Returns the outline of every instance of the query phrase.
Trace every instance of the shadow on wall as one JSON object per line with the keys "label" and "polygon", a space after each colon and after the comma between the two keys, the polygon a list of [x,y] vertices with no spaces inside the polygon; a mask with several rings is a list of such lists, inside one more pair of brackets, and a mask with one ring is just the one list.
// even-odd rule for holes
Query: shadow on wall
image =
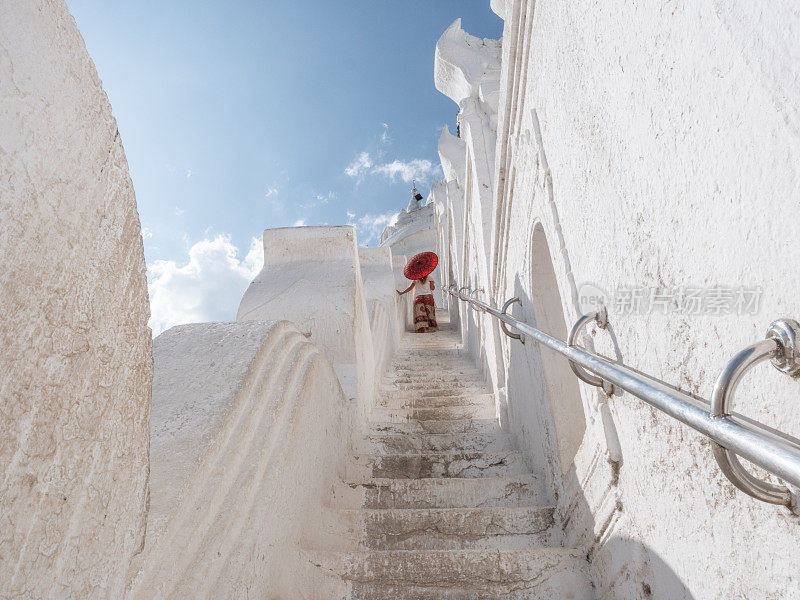
{"label": "shadow on wall", "polygon": [[[624,507],[618,503],[609,522],[597,522],[592,504],[588,501],[576,472],[574,461],[586,431],[586,416],[578,382],[563,356],[529,339],[524,345],[514,341],[510,347],[508,385],[510,426],[535,470],[545,473],[547,479],[554,483],[555,501],[561,508],[565,544],[579,547],[587,552],[597,597],[606,600],[693,600],[693,596],[675,572],[657,553],[641,542],[627,537],[615,536],[614,532],[624,518]],[[537,223],[531,235],[530,280],[527,285],[518,275],[514,282],[514,294],[523,302],[513,310],[531,325],[559,339],[566,340],[568,327],[548,244],[542,226]]]}
{"label": "shadow on wall", "polygon": [[[509,347],[508,361],[506,414],[509,427],[527,458],[533,471],[544,474],[545,488],[556,504],[564,488],[564,479],[572,466],[586,429],[586,420],[579,386],[565,358],[559,354],[528,339],[525,344],[514,341]],[[561,297],[546,238],[541,224],[537,224],[532,231],[529,243],[528,281],[523,281],[519,274],[515,277],[512,296],[519,297],[521,304],[511,304],[510,311],[512,315],[546,333],[562,339],[566,338],[567,325],[564,316]]]}
{"label": "shadow on wall", "polygon": [[[546,490],[554,490],[554,502],[564,507],[562,543],[587,551],[596,597],[603,600],[695,600],[693,596],[672,568],[657,553],[641,542],[627,537],[613,535],[613,530],[624,517],[624,507],[620,504],[616,508],[609,523],[596,522],[594,512],[584,493],[573,462],[577,447],[582,441],[573,434],[586,428],[580,401],[568,411],[564,411],[563,396],[553,396],[551,385],[553,363],[562,362],[564,382],[569,376],[577,386],[565,358],[529,339],[525,345],[513,341],[508,364],[509,399],[517,400],[509,404],[510,426],[527,459],[531,461],[534,472],[545,474]],[[528,323],[548,333],[555,334],[548,321],[537,321],[533,310],[529,310]],[[514,293],[521,298],[525,307],[535,306],[518,277]],[[564,443],[562,435],[568,435],[568,444]],[[698,551],[697,561],[703,560]],[[560,493],[566,496],[559,502]]]}
{"label": "shadow on wall", "polygon": [[[541,364],[555,429],[557,450],[562,473],[568,470],[583,439],[586,428],[586,419],[578,383],[566,359],[551,349],[530,343],[529,358]],[[530,307],[527,311],[528,322],[537,328],[558,339],[565,340],[568,335],[568,326],[565,319],[562,300],[547,240],[542,225],[537,222],[533,231],[529,256],[531,260],[529,289],[536,290],[532,297],[527,298],[518,278],[515,283],[515,291],[523,301],[523,306]]]}
{"label": "shadow on wall", "polygon": [[[645,544],[626,537],[612,537],[597,551],[591,565],[595,580],[601,579],[607,583],[600,589],[599,597],[606,599],[645,600],[694,600],[694,597],[679,577],[663,559]],[[598,574],[599,568],[603,568],[603,574]]]}
{"label": "shadow on wall", "polygon": [[[568,539],[583,538],[587,550],[592,580],[595,587],[595,596],[603,600],[696,600],[693,595],[672,567],[651,548],[641,541],[613,533],[613,529],[624,519],[624,508],[620,503],[610,524],[596,523],[587,500],[581,489],[573,466],[565,476],[565,488],[569,490],[580,490],[571,504],[565,523],[565,535]],[[699,562],[703,560],[702,549],[698,547],[696,556],[688,558]],[[570,531],[579,528],[581,532]]]}

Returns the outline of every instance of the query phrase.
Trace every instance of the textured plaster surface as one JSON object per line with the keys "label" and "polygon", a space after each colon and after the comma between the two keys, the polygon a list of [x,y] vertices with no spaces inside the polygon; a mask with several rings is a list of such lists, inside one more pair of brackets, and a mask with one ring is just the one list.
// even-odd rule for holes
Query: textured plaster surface
{"label": "textured plaster surface", "polygon": [[[470,85],[473,107],[485,111],[461,121],[467,164],[463,193],[455,180],[448,180],[447,193],[435,199],[454,231],[449,252],[454,283],[488,289],[496,305],[516,295],[523,301],[512,313],[532,324],[550,321],[535,309],[548,303],[536,296],[553,293],[536,282],[537,264],[553,264],[563,320],[569,327],[582,312],[580,293],[586,283],[607,292],[613,336],[600,330],[593,336],[595,349],[707,399],[720,370],[736,352],[762,337],[771,319],[799,316],[800,275],[791,266],[800,232],[798,108],[789,99],[799,94],[800,11],[788,0],[765,7],[754,3],[701,1],[690,5],[533,1],[492,2],[492,6],[506,18],[498,106],[483,103]],[[542,350],[497,335],[496,323],[461,306],[467,346],[498,387],[499,404],[506,402],[505,419],[531,462],[548,472],[567,543],[578,543],[590,554],[597,598],[789,599],[800,591],[795,549],[800,541],[800,523],[784,509],[761,503],[735,490],[717,469],[707,440],[628,394],[608,401],[596,389],[580,384],[586,431],[571,464],[560,464],[558,432],[549,403]],[[613,310],[614,290],[634,286],[666,289],[744,286],[763,290],[758,308],[751,313],[690,315],[658,308],[629,314]],[[793,436],[800,435],[800,418],[794,407],[799,384],[764,364],[748,375],[737,392],[736,410]],[[476,159],[479,126],[489,133],[497,121],[496,155],[488,174]],[[533,244],[536,225],[543,231],[547,246]],[[485,183],[492,192],[479,198],[471,191]]]}
{"label": "textured plaster surface", "polygon": [[401,335],[405,328],[405,320],[399,315],[398,297],[394,283],[394,274],[392,268],[392,253],[389,247],[358,248],[358,253],[363,286],[370,322],[370,330],[374,355],[374,363],[376,382],[381,377],[388,362],[394,353]]}
{"label": "textured plaster surface", "polygon": [[334,500],[347,450],[348,405],[330,363],[291,322],[208,323],[177,326],[161,334],[154,342],[155,371],[151,423],[152,465],[151,494],[152,525],[149,530],[130,598],[309,598],[340,597],[341,591],[297,553],[301,547],[334,548],[342,543],[335,516],[320,510]]}
{"label": "textured plaster surface", "polygon": [[0,265],[0,460],[0,598],[86,598],[121,597],[128,563],[141,546],[145,532],[148,465],[148,423],[151,371],[151,341],[143,249],[133,189],[115,120],[100,81],[73,20],[62,1],[6,1],[0,4]]}
{"label": "textured plaster surface", "polygon": [[355,230],[351,225],[270,229],[264,231],[264,267],[245,292],[237,312],[237,321],[286,319],[292,322],[318,346],[334,364],[345,392],[350,398],[358,397],[364,407],[371,402],[374,383],[374,368],[372,342],[357,250]]}
{"label": "textured plaster surface", "polygon": [[[400,325],[401,331],[410,330],[413,326],[413,300],[410,294],[397,297],[397,320]],[[392,260],[392,268],[395,290],[403,291],[408,286],[409,282],[405,277],[404,270],[409,258],[405,255],[393,255]]]}

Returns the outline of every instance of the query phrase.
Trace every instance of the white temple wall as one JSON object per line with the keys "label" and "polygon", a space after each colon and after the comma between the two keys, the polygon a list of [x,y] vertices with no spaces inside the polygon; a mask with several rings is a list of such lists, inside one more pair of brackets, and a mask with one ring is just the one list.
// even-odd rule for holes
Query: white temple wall
{"label": "white temple wall", "polygon": [[237,312],[237,321],[289,320],[297,325],[332,361],[346,395],[357,400],[364,415],[373,400],[375,377],[374,353],[357,249],[355,229],[351,226],[322,226],[269,229],[264,231],[264,266],[245,292]]}
{"label": "white temple wall", "polygon": [[123,592],[128,564],[142,546],[145,532],[148,471],[148,423],[152,369],[151,339],[143,247],[133,188],[115,119],[85,45],[63,1],[6,0],[0,6],[0,308],[0,555],[0,598],[120,598]]}
{"label": "white temple wall", "polygon": [[[409,294],[397,297],[397,322],[402,324],[401,331],[409,331],[413,330],[413,300]],[[393,255],[392,260],[392,269],[394,277],[395,290],[403,291],[408,285],[409,281],[405,278],[404,269],[410,257],[403,255]]]}
{"label": "white temple wall", "polygon": [[[477,299],[490,300],[491,287],[488,283],[490,270],[493,233],[494,179],[498,92],[501,48],[498,40],[476,38],[461,29],[461,22],[458,18],[443,34],[437,43],[434,74],[436,88],[459,104],[460,137],[453,136],[446,127],[440,137],[438,145],[450,206],[436,218],[441,227],[451,214],[457,232],[453,236],[459,258],[453,271],[457,287],[469,286]],[[488,315],[461,310],[459,317],[466,349],[475,359],[482,372],[498,392],[499,398],[504,398],[505,380],[498,350],[499,338]],[[497,411],[504,416],[505,404],[502,400]]]}
{"label": "white temple wall", "polygon": [[374,357],[375,381],[379,382],[387,366],[397,349],[406,321],[399,311],[397,305],[398,301],[392,264],[392,253],[390,247],[358,247],[358,254],[363,285],[369,318]]}
{"label": "white temple wall", "polygon": [[292,323],[249,321],[234,323],[203,323],[173,327],[156,338],[154,345],[155,368],[151,422],[151,476],[150,519],[144,552],[132,569],[138,573],[130,598],[340,597],[342,583],[322,578],[302,550],[348,549],[346,526],[333,509],[348,455],[347,436],[353,417],[331,364]]}
{"label": "white temple wall", "polygon": [[[800,96],[800,81],[794,76],[800,51],[800,14],[788,0],[766,9],[752,3],[703,1],[690,6],[539,2],[516,0],[492,5],[506,17],[497,119],[498,137],[492,179],[486,181],[470,145],[472,123],[462,130],[466,162],[463,200],[448,194],[448,208],[463,225],[451,238],[455,284],[484,289],[495,306],[515,295],[523,300],[511,313],[560,337],[588,307],[579,301],[605,294],[614,338],[602,330],[593,336],[595,349],[706,399],[721,369],[736,352],[762,337],[773,318],[800,316],[800,273],[784,258],[795,255],[800,224],[800,107],[788,99]],[[509,405],[498,409],[533,464],[550,472],[567,543],[582,544],[592,560],[598,598],[633,599],[791,598],[798,594],[796,548],[800,540],[800,523],[785,509],[761,503],[736,490],[718,471],[708,440],[628,394],[608,400],[598,390],[571,379],[563,359],[497,334],[497,322],[462,306],[461,321],[468,346],[478,359],[500,346],[495,384]],[[737,393],[736,411],[791,435],[800,436],[800,414],[794,408],[799,384],[765,364],[746,377]],[[660,288],[667,291],[718,288],[736,290],[762,290],[757,309],[682,314],[672,302],[629,314],[613,301],[627,290]],[[473,189],[486,183],[493,191],[492,207]],[[486,247],[485,215],[491,215],[491,247]],[[459,188],[450,176],[447,189]]]}

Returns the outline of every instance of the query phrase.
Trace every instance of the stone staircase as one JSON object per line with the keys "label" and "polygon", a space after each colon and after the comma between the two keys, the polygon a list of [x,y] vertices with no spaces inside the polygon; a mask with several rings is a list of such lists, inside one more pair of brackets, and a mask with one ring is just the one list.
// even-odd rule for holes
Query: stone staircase
{"label": "stone staircase", "polygon": [[467,357],[461,353],[460,335],[449,326],[446,312],[440,322],[442,331],[432,334],[406,334],[384,381],[361,454],[355,456],[348,484],[354,494],[349,503],[352,507],[343,509],[359,550],[337,555],[338,564],[326,566],[350,583],[351,598],[376,600],[493,599],[589,600],[592,596],[585,557],[575,550],[558,546],[560,535],[540,477],[530,471],[509,435],[501,431],[495,417],[494,398]]}

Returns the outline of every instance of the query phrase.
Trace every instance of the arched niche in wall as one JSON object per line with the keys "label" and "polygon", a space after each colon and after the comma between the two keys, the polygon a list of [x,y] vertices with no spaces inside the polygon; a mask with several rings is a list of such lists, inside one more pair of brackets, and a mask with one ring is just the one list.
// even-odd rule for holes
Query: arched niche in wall
{"label": "arched niche in wall", "polygon": [[[562,472],[566,473],[572,465],[583,438],[586,427],[586,421],[578,383],[565,358],[549,348],[539,345],[541,359],[557,440],[557,450]],[[531,246],[531,285],[533,309],[537,328],[561,340],[566,340],[568,333],[561,297],[545,232],[541,224],[537,222],[533,232]]]}

